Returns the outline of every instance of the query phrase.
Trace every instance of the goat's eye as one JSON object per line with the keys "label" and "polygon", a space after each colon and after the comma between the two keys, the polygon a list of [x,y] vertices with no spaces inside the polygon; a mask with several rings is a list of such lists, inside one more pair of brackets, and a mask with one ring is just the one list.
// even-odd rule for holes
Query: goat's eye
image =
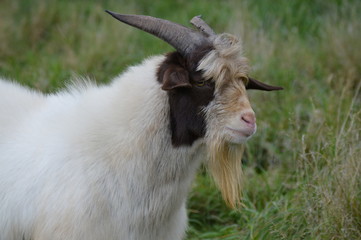
{"label": "goat's eye", "polygon": [[197,84],[195,85],[201,87],[205,85],[205,81],[198,81],[194,83]]}
{"label": "goat's eye", "polygon": [[240,81],[241,81],[246,85],[247,85],[249,81],[248,77],[240,77]]}

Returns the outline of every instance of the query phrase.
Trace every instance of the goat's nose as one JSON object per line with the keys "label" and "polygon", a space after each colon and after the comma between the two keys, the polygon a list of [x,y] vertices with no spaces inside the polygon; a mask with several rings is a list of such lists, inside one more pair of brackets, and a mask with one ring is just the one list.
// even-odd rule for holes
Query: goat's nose
{"label": "goat's nose", "polygon": [[252,112],[245,112],[247,113],[243,113],[241,116],[241,121],[245,122],[247,125],[251,126],[255,126],[256,122],[256,118],[254,113]]}

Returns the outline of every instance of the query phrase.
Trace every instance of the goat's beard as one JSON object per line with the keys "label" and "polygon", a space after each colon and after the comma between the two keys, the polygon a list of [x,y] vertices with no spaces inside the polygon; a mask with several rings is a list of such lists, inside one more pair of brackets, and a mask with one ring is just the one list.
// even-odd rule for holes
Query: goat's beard
{"label": "goat's beard", "polygon": [[242,157],[244,149],[244,146],[240,144],[233,144],[226,141],[218,139],[208,142],[208,168],[217,186],[220,190],[223,198],[227,205],[233,208],[238,208],[241,204],[242,176],[243,176],[242,169]]}

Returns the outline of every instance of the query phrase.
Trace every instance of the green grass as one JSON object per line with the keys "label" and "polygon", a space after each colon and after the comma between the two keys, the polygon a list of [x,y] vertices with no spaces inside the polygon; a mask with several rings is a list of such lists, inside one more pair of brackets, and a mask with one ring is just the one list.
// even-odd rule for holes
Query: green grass
{"label": "green grass", "polygon": [[220,195],[204,170],[200,171],[190,196],[188,205],[190,226],[187,239],[361,239],[361,51],[360,47],[361,31],[361,1],[322,0],[232,1],[155,1],[151,2],[143,0],[132,2],[120,0],[61,1],[49,0],[18,1],[2,0],[0,11],[0,75],[20,82],[45,92],[52,92],[62,88],[73,75],[86,75],[101,83],[106,83],[128,66],[138,63],[147,56],[171,51],[171,47],[153,37],[115,21],[102,10],[107,9],[119,12],[152,15],[185,24],[195,15],[202,14],[207,22],[218,32],[229,32],[242,37],[246,54],[253,65],[253,76],[263,81],[286,87],[284,91],[271,93],[250,92],[250,97],[258,118],[258,131],[255,137],[249,141],[244,159],[245,182],[243,202],[244,206],[238,211],[228,209],[222,201]]}

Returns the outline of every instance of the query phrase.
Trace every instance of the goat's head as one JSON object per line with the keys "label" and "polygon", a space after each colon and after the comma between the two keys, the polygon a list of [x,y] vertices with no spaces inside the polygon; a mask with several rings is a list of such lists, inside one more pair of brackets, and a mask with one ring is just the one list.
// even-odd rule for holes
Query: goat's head
{"label": "goat's head", "polygon": [[279,90],[283,88],[268,85],[249,77],[249,67],[247,59],[242,56],[242,46],[234,36],[227,34],[216,35],[212,29],[199,17],[192,18],[191,22],[199,31],[188,28],[168,21],[147,16],[118,14],[107,11],[114,17],[123,22],[155,35],[175,47],[177,51],[166,55],[166,58],[159,67],[157,77],[163,89],[168,92],[170,107],[170,118],[173,146],[192,145],[194,141],[200,138],[204,138],[208,148],[210,170],[226,202],[232,207],[236,207],[240,203],[241,178],[242,174],[241,167],[241,159],[243,151],[242,143],[249,139],[256,132],[256,118],[247,96],[246,89],[256,89],[268,91]]}

